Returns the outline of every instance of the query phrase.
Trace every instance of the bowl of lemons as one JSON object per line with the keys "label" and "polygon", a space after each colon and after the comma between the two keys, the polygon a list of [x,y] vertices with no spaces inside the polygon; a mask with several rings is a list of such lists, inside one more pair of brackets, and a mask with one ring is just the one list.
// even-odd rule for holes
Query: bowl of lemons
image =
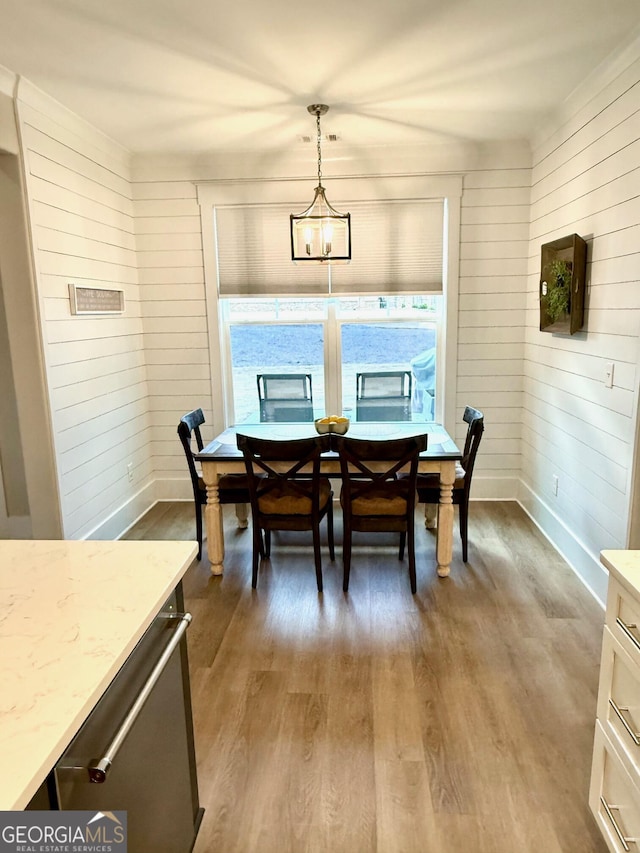
{"label": "bowl of lemons", "polygon": [[330,415],[315,420],[314,423],[316,431],[320,434],[333,433],[344,435],[348,430],[350,423],[349,418],[342,416]]}

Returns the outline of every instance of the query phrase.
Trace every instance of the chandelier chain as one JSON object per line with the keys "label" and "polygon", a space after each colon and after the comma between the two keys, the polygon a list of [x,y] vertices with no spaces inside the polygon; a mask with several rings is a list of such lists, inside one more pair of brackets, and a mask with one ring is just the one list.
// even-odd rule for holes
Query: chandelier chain
{"label": "chandelier chain", "polygon": [[318,164],[318,185],[321,186],[321,138],[320,115],[320,110],[316,111],[317,133],[317,142]]}

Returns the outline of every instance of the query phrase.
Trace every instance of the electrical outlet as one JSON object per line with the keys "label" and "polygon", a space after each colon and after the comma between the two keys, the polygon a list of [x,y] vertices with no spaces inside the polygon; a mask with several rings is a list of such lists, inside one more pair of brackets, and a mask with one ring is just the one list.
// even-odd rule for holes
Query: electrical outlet
{"label": "electrical outlet", "polygon": [[132,464],[131,462],[127,464],[127,470],[128,478],[129,482],[133,482],[134,477],[133,472],[133,462]]}
{"label": "electrical outlet", "polygon": [[613,387],[614,370],[614,363],[606,363],[605,368],[605,385],[608,389]]}
{"label": "electrical outlet", "polygon": [[556,496],[558,495],[559,479],[557,475],[553,475],[552,480],[552,490],[554,495]]}

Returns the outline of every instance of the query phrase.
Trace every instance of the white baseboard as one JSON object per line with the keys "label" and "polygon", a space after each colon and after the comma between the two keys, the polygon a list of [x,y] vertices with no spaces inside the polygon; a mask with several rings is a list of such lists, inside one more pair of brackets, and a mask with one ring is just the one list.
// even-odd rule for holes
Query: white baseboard
{"label": "white baseboard", "polygon": [[156,487],[156,481],[150,481],[120,507],[83,538],[91,540],[117,540],[156,503],[155,493]]}
{"label": "white baseboard", "polygon": [[600,605],[604,608],[607,594],[608,573],[599,560],[599,555],[591,552],[572,532],[541,498],[532,491],[527,485],[520,481],[518,502],[544,535],[567,562]]}
{"label": "white baseboard", "polygon": [[473,477],[471,491],[473,500],[518,500],[519,488],[520,481],[516,476],[502,477],[483,477],[476,474]]}
{"label": "white baseboard", "polygon": [[193,491],[189,478],[173,479],[154,479],[149,482],[112,514],[98,525],[88,534],[83,538],[94,540],[116,540],[121,538],[135,523],[159,501],[182,500],[193,500]]}
{"label": "white baseboard", "polygon": [[[515,477],[473,478],[473,500],[516,500],[543,534],[566,561],[603,608],[607,593],[608,574],[599,561],[599,555],[591,553],[555,514],[530,488]],[[158,501],[193,500],[191,482],[186,478],[164,478],[151,481],[108,518],[99,525],[85,539],[118,539]]]}

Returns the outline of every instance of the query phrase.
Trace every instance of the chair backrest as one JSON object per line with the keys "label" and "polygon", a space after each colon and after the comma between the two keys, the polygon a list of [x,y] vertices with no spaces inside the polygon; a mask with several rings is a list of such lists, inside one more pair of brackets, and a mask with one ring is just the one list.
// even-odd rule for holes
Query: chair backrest
{"label": "chair backrest", "polygon": [[467,431],[461,464],[465,472],[465,489],[469,489],[475,461],[479,446],[484,430],[484,418],[483,413],[474,408],[467,406],[464,412],[463,419],[468,425]]}
{"label": "chair backrest", "polygon": [[307,373],[297,374],[261,374],[257,375],[259,399],[276,399],[281,400],[285,399],[306,400],[312,400],[312,375]]}
{"label": "chair backrest", "polygon": [[[419,454],[427,448],[427,434],[407,438],[384,440],[365,440],[333,435],[333,444],[339,454],[343,488],[343,497],[345,505],[349,505],[356,499],[383,489],[390,496],[399,496],[407,501],[408,512],[412,511],[415,504],[416,479]],[[405,476],[398,477],[399,472]]]}
{"label": "chair backrest", "polygon": [[412,373],[408,370],[396,371],[362,372],[356,374],[357,392],[357,399],[373,398],[374,399],[394,397],[411,397]]}
{"label": "chair backrest", "polygon": [[[253,513],[260,513],[260,504],[272,493],[285,487],[294,502],[297,496],[308,502],[311,494],[311,514],[319,512],[319,504],[320,458],[322,453],[330,450],[330,434],[307,438],[290,440],[273,440],[256,438],[237,433],[237,446],[243,452]],[[307,487],[310,479],[312,484],[311,493],[308,488],[299,487],[300,481],[304,481]],[[295,510],[292,506],[291,514],[295,514]]]}
{"label": "chair backrest", "polygon": [[186,457],[195,494],[199,488],[199,479],[195,464],[193,453],[191,446],[192,434],[195,435],[196,442],[198,450],[202,450],[203,446],[203,442],[200,430],[200,426],[205,423],[205,418],[201,409],[196,409],[182,416],[178,425],[177,431],[181,441]]}
{"label": "chair backrest", "polygon": [[356,375],[356,418],[361,421],[376,421],[411,420],[412,372],[408,370],[394,371],[363,372]]}
{"label": "chair backrest", "polygon": [[307,373],[297,374],[257,374],[257,384],[260,407],[260,418],[262,422],[281,421],[313,421],[312,380],[312,375]]}

